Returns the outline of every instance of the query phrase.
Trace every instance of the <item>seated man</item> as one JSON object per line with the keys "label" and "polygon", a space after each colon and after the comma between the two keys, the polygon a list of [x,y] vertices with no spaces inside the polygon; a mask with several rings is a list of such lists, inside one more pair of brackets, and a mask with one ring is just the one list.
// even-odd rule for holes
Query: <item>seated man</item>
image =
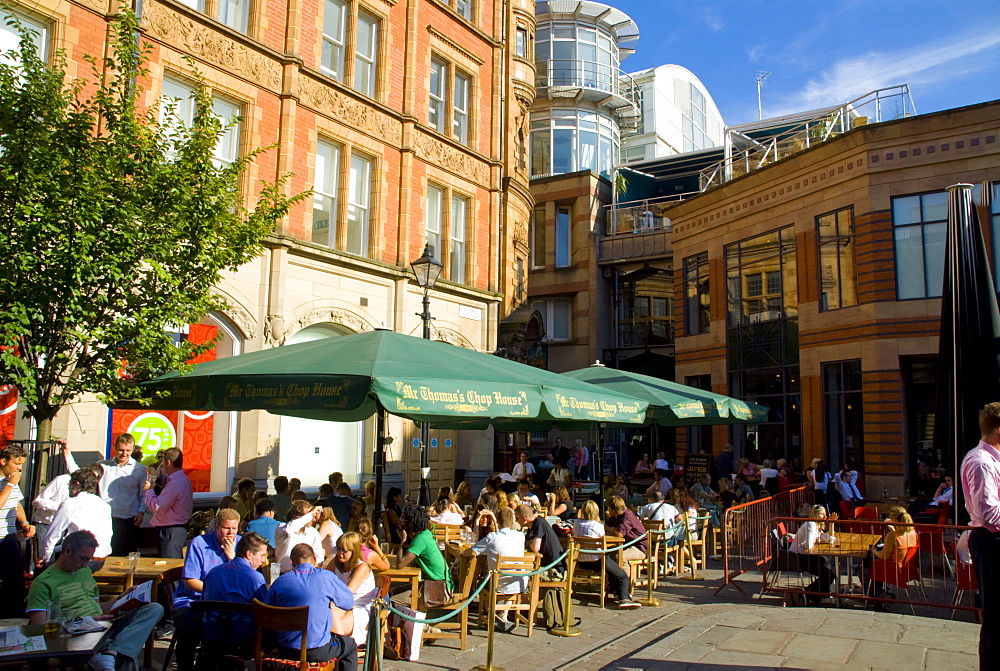
{"label": "seated man", "polygon": [[703,474],[696,483],[688,489],[699,505],[699,507],[708,511],[710,516],[710,522],[714,528],[720,528],[719,515],[719,494],[710,488],[711,480],[710,474]]}
{"label": "seated man", "polygon": [[182,579],[174,595],[172,606],[172,617],[175,628],[177,670],[189,671],[193,668],[194,656],[201,634],[200,622],[190,607],[191,601],[200,599],[205,580],[211,570],[235,558],[235,549],[241,538],[237,533],[241,516],[235,509],[220,508],[212,524],[215,531],[197,537],[191,541],[186,553]]}
{"label": "seated man", "polygon": [[[352,637],[354,597],[348,586],[335,576],[333,572],[315,567],[316,556],[312,547],[304,542],[293,547],[290,554],[293,569],[276,580],[266,594],[265,604],[282,607],[309,606],[309,614],[307,632],[307,658],[309,662],[325,662],[337,658],[337,671],[354,671],[357,667],[357,654],[356,645]],[[277,638],[281,657],[298,660],[300,656],[301,632],[279,632]]]}
{"label": "seated man", "polygon": [[246,525],[247,532],[254,532],[262,536],[272,549],[276,549],[276,530],[280,523],[276,518],[277,512],[276,506],[272,500],[265,498],[257,502],[255,506],[255,511],[256,517]]}
{"label": "seated man", "polygon": [[397,568],[404,568],[414,563],[421,569],[421,577],[423,581],[445,581],[448,594],[452,589],[451,573],[432,533],[429,529],[429,518],[424,508],[417,505],[409,504],[403,510],[399,520],[400,544],[397,554]]}
{"label": "seated man", "polygon": [[30,624],[44,624],[46,619],[46,603],[51,600],[57,601],[64,612],[71,611],[80,616],[91,616],[98,620],[115,620],[113,626],[116,630],[87,663],[96,671],[114,671],[117,656],[130,657],[139,669],[138,657],[153,628],[163,614],[162,605],[151,603],[113,617],[104,612],[114,603],[112,599],[103,604],[98,601],[98,587],[89,567],[99,543],[90,531],[81,530],[71,533],[64,538],[60,555],[54,563],[32,581],[27,602],[27,610]]}
{"label": "seated man", "polygon": [[658,492],[665,497],[673,486],[668,476],[668,471],[665,469],[657,468],[654,472],[654,481],[646,491],[647,496]]}
{"label": "seated man", "polygon": [[[250,531],[242,535],[235,549],[235,557],[230,561],[216,566],[209,571],[203,582],[202,599],[209,601],[223,601],[249,604],[254,599],[264,600],[268,588],[263,575],[257,570],[267,559],[268,545],[264,538],[255,532]],[[229,640],[222,640],[216,618],[211,613],[206,615],[203,624],[205,640],[235,648],[237,653],[249,652],[241,647],[251,642],[254,631],[251,617],[239,618],[231,624]]]}
{"label": "seated man", "polygon": [[98,477],[90,467],[73,471],[69,481],[69,498],[61,504],[50,524],[40,550],[41,563],[48,564],[52,562],[58,545],[65,534],[83,530],[90,531],[98,541],[95,560],[92,570],[98,570],[105,557],[111,554],[112,531],[112,511],[110,505],[98,495]]}
{"label": "seated man", "polygon": [[[463,557],[486,553],[487,557],[487,564],[490,571],[496,570],[498,557],[524,557],[526,541],[524,533],[514,530],[515,511],[508,507],[503,507],[497,513],[499,529],[488,534],[471,547],[462,551]],[[523,594],[527,588],[527,579],[513,576],[502,576],[499,580],[497,594],[500,601],[506,600],[501,595]],[[498,630],[506,633],[512,631],[516,625],[508,620],[508,611],[501,611],[497,626]]]}
{"label": "seated man", "polygon": [[527,477],[523,477],[517,481],[517,493],[520,503],[531,505],[537,510],[541,510],[541,505],[537,496],[531,492],[531,482]]}

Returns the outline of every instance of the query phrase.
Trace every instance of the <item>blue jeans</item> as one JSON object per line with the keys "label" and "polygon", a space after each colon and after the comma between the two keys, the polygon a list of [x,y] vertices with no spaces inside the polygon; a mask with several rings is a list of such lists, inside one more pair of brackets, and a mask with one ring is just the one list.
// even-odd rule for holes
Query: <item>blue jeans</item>
{"label": "blue jeans", "polygon": [[120,627],[120,631],[112,635],[104,650],[111,650],[117,654],[130,657],[136,661],[137,668],[141,668],[138,659],[148,638],[154,627],[163,615],[163,607],[157,603],[150,603],[117,617],[112,627]]}

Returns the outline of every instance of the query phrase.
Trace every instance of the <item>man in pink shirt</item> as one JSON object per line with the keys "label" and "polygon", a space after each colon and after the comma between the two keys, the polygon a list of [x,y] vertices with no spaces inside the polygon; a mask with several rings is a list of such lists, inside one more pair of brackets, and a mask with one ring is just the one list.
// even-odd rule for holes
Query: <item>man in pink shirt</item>
{"label": "man in pink shirt", "polygon": [[965,505],[970,517],[970,524],[973,528],[969,536],[969,546],[978,582],[983,614],[979,648],[980,669],[993,669],[1000,656],[1000,402],[986,404],[978,417],[982,436],[980,443],[966,454],[961,466],[961,477]]}
{"label": "man in pink shirt", "polygon": [[154,492],[148,480],[145,485],[145,504],[153,514],[151,522],[152,526],[158,530],[161,558],[183,558],[182,550],[187,537],[187,525],[193,510],[193,491],[191,483],[182,470],[182,451],[176,447],[164,451],[162,473],[166,475],[166,481],[159,493]]}

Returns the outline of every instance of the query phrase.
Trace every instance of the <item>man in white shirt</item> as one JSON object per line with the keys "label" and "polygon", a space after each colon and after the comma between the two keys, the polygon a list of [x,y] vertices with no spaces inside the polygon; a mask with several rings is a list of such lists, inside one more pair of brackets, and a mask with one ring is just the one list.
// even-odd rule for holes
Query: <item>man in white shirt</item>
{"label": "man in white shirt", "polygon": [[146,509],[143,501],[147,472],[146,467],[132,457],[135,444],[134,437],[128,433],[122,433],[116,439],[111,458],[101,462],[105,470],[100,482],[100,495],[111,505],[113,530],[112,547],[112,554],[116,556],[125,556],[137,550],[139,543],[139,529],[143,522]]}
{"label": "man in white shirt", "polygon": [[40,550],[40,563],[47,564],[54,560],[55,550],[65,536],[76,531],[90,531],[98,542],[93,561],[98,563],[111,554],[112,527],[111,520],[111,507],[97,495],[98,479],[95,473],[89,468],[76,470],[71,476],[69,484],[70,498],[62,504],[52,520]]}
{"label": "man in white shirt", "polygon": [[536,495],[531,492],[531,484],[527,478],[521,478],[517,484],[517,493],[521,503],[525,503],[533,506],[535,510],[540,510],[541,506],[540,502]]}
{"label": "man in white shirt", "polygon": [[658,491],[647,497],[650,502],[638,509],[637,515],[640,519],[654,521],[664,521],[665,538],[671,538],[673,535],[673,527],[675,520],[680,514],[676,507],[665,501],[663,495]]}
{"label": "man in white shirt", "polygon": [[318,522],[324,510],[320,507],[314,507],[306,501],[297,500],[293,502],[290,510],[291,520],[278,526],[276,532],[276,541],[275,560],[283,574],[294,569],[290,554],[296,545],[304,543],[312,547],[316,556],[317,565],[321,565],[325,559],[325,553],[319,533],[315,526]]}
{"label": "man in white shirt", "polygon": [[653,495],[658,492],[665,498],[673,486],[669,478],[665,469],[657,468],[654,472],[654,482],[646,491],[646,495]]}
{"label": "man in white shirt", "polygon": [[528,456],[526,452],[522,451],[519,456],[519,462],[513,466],[511,475],[517,480],[519,480],[527,476],[533,476],[536,472],[534,465],[528,462]]}
{"label": "man in white shirt", "polygon": [[661,451],[657,453],[657,459],[655,460],[653,465],[654,469],[659,469],[665,471],[669,471],[669,465],[665,458],[665,453]]}
{"label": "man in white shirt", "polygon": [[[503,507],[497,514],[499,530],[488,534],[471,547],[463,551],[463,557],[486,553],[489,571],[496,570],[498,556],[524,557],[525,536],[522,532],[513,530],[515,518],[514,511],[508,507]],[[501,576],[498,587],[498,595],[522,594],[527,588],[527,578],[508,576]],[[507,611],[501,611],[497,625],[498,629],[504,632],[511,632],[516,625],[507,619]]]}
{"label": "man in white shirt", "polygon": [[[72,473],[80,469],[66,444],[62,442],[62,452],[67,472],[53,478],[33,500],[32,505],[34,511],[32,517],[39,538],[44,540],[49,525],[61,505],[70,498],[69,482]],[[104,469],[100,463],[92,463],[85,467],[94,471],[98,479],[102,477]]]}

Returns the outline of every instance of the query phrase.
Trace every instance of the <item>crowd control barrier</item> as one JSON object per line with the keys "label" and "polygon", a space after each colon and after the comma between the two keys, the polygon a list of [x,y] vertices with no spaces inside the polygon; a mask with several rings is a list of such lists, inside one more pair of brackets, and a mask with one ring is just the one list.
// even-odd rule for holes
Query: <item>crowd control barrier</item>
{"label": "crowd control barrier", "polygon": [[715,591],[716,595],[729,584],[746,595],[751,596],[735,579],[746,572],[760,570],[771,560],[771,545],[768,541],[769,522],[772,518],[794,516],[803,505],[812,502],[812,490],[807,486],[801,486],[772,496],[733,506],[725,510],[723,518],[723,554],[724,572],[722,585]]}

